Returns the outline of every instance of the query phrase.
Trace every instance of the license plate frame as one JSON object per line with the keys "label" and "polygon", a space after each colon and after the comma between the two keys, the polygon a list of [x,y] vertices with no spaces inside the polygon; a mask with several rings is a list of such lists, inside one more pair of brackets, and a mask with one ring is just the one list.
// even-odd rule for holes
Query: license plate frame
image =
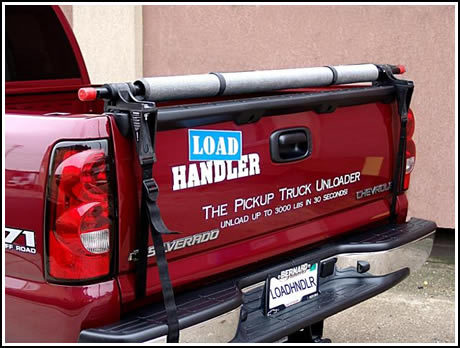
{"label": "license plate frame", "polygon": [[297,303],[306,301],[313,297],[317,296],[319,292],[318,280],[319,274],[319,262],[312,263],[303,263],[298,265],[278,272],[273,274],[269,274],[265,282],[265,301],[264,308],[265,315],[270,316],[275,314]]}

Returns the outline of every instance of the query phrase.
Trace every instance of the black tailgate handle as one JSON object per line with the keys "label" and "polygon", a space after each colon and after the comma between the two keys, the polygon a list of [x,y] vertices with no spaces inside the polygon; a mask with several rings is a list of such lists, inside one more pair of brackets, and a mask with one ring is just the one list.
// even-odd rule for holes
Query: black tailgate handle
{"label": "black tailgate handle", "polygon": [[277,163],[281,163],[295,161],[303,159],[307,157],[311,154],[312,141],[311,140],[311,133],[309,129],[305,127],[284,129],[273,132],[270,137],[270,150],[272,161]]}

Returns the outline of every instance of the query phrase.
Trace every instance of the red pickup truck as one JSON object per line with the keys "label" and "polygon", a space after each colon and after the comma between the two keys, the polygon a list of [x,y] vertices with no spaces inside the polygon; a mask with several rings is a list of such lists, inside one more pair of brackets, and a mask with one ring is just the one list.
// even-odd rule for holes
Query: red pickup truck
{"label": "red pickup truck", "polygon": [[5,124],[5,338],[7,342],[266,342],[282,341],[322,342],[323,319],[391,288],[424,263],[430,253],[437,224],[416,217],[406,221],[408,203],[405,193],[415,161],[414,116],[409,107],[414,83],[394,77],[405,72],[403,66],[367,64],[295,69],[145,78],[134,82],[91,86],[82,56],[69,24],[58,6],[6,6]]}

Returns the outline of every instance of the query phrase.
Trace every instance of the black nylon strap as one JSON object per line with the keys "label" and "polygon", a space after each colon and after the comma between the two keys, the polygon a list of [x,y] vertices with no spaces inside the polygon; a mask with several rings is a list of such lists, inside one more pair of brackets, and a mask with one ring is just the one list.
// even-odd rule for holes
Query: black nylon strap
{"label": "black nylon strap", "polygon": [[414,87],[411,81],[396,80],[395,87],[396,95],[398,106],[398,111],[400,118],[400,131],[398,151],[395,161],[393,180],[393,194],[390,209],[390,222],[395,223],[397,222],[397,216],[396,212],[397,200],[398,195],[402,192],[404,179],[406,154],[408,113]]}
{"label": "black nylon strap", "polygon": [[394,167],[392,182],[392,199],[390,205],[390,222],[396,224],[398,216],[397,213],[397,201],[399,194],[404,191],[405,162],[406,158],[407,132],[408,113],[414,89],[414,85],[413,81],[404,80],[400,80],[394,77],[392,72],[393,68],[391,65],[376,65],[379,71],[379,75],[378,80],[373,82],[373,86],[393,86],[395,90],[395,100],[396,98],[400,125],[398,149],[394,161]]}
{"label": "black nylon strap", "polygon": [[136,256],[136,298],[143,298],[146,294],[146,282],[147,274],[148,252],[148,247],[149,237],[148,239],[149,223],[147,209],[144,209],[144,199],[142,196],[141,205],[140,216],[140,220],[138,228],[137,239],[137,248],[138,252]]}
{"label": "black nylon strap", "polygon": [[156,202],[158,192],[158,188],[154,180],[151,178],[143,181],[143,188],[142,209],[149,220],[155,251],[159,276],[162,287],[163,298],[167,317],[168,328],[167,343],[177,343],[179,339],[179,325],[173,289],[170,279],[168,265],[165,253],[164,244],[162,234],[173,234],[167,228],[162,220],[159,208]]}
{"label": "black nylon strap", "polygon": [[157,202],[158,192],[158,187],[153,177],[153,165],[156,161],[155,148],[155,139],[157,127],[157,108],[154,102],[136,100],[129,84],[117,84],[116,98],[113,94],[111,100],[106,101],[104,108],[106,112],[111,112],[118,115],[118,118],[129,119],[130,131],[132,136],[135,143],[139,161],[142,171],[142,189],[140,219],[138,227],[137,242],[138,252],[136,256],[136,298],[142,298],[146,293],[146,286],[148,250],[148,231],[150,226],[156,254],[157,264],[167,318],[168,329],[167,342],[178,342],[179,336],[179,325],[176,306],[162,236],[164,234],[175,234],[176,232],[170,232],[163,222]]}
{"label": "black nylon strap", "polygon": [[150,225],[150,227],[156,255],[157,266],[160,280],[167,319],[168,329],[167,342],[178,342],[179,336],[179,325],[173,289],[170,278],[168,266],[162,236],[162,234],[174,234],[175,232],[169,231],[162,220],[159,208],[157,204],[158,191],[158,187],[153,177],[153,165],[156,160],[155,150],[156,120],[156,108],[152,105],[144,104],[140,104],[141,110],[133,110],[130,112],[132,129],[140,164],[142,169],[142,189],[140,222],[139,225],[140,229],[138,237],[139,256],[137,264],[136,277],[136,294],[140,297],[145,296],[146,290],[146,286],[148,250],[148,230]]}
{"label": "black nylon strap", "polygon": [[390,209],[390,219],[392,223],[396,223],[396,210],[397,198],[403,184],[405,167],[404,166],[405,162],[406,140],[406,130],[407,120],[402,120],[400,124],[400,135],[399,140],[398,151],[394,168],[393,178],[392,185],[392,192],[393,194]]}

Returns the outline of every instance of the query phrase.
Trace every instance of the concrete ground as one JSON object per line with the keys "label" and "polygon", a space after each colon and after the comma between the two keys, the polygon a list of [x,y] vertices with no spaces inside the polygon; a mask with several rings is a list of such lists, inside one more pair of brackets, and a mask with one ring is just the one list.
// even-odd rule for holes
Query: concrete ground
{"label": "concrete ground", "polygon": [[330,338],[334,343],[456,343],[455,322],[455,249],[454,230],[437,232],[433,250],[429,259],[419,271],[413,273],[401,283],[387,291],[358,305],[337,314],[325,320],[324,327],[324,337]]}

